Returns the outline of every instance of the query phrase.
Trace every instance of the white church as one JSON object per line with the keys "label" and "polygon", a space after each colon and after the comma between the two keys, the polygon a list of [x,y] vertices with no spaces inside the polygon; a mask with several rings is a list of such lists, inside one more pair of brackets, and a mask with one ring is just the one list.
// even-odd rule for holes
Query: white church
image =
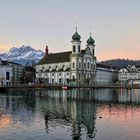
{"label": "white church", "polygon": [[116,74],[115,72],[110,66],[101,64],[96,62],[95,49],[95,42],[91,35],[91,33],[89,38],[86,42],[87,44],[84,50],[81,49],[81,38],[76,29],[76,31],[72,37],[71,45],[71,49],[70,51],[55,53],[48,53],[48,46],[46,46],[46,53],[42,60],[35,66],[36,70],[36,79],[40,81],[41,82],[53,84],[76,84],[80,85],[85,84],[91,85],[96,84],[106,84],[113,83],[114,78]]}

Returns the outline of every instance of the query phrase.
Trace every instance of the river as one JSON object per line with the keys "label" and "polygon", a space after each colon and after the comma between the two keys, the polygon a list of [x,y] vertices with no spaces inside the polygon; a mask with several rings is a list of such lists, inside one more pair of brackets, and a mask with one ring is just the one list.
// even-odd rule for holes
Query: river
{"label": "river", "polygon": [[140,90],[136,89],[132,90],[118,89],[84,89],[62,90],[47,90],[25,90],[21,91],[11,90],[7,91],[7,93],[0,93],[0,140],[140,140],[140,121]]}

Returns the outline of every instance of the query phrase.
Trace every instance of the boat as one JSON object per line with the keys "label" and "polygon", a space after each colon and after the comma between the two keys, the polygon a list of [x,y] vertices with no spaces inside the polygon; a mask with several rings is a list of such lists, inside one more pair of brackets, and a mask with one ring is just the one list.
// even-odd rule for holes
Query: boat
{"label": "boat", "polygon": [[63,90],[68,90],[68,86],[64,85],[62,87]]}

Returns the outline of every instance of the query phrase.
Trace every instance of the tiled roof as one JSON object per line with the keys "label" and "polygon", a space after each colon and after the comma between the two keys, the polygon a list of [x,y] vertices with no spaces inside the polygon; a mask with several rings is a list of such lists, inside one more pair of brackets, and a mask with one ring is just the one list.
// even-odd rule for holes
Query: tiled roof
{"label": "tiled roof", "polygon": [[[43,57],[39,63],[40,64],[46,64],[55,63],[70,62],[70,54],[73,52],[70,51],[65,52],[53,53],[48,54]],[[85,50],[81,50],[81,53],[84,54],[85,52]]]}
{"label": "tiled roof", "polygon": [[21,64],[17,63],[4,60],[1,60],[2,65],[7,65],[11,64],[20,65],[21,67]]}
{"label": "tiled roof", "polygon": [[101,63],[97,63],[97,67],[101,68],[110,69],[111,69],[111,66],[110,65],[106,65]]}

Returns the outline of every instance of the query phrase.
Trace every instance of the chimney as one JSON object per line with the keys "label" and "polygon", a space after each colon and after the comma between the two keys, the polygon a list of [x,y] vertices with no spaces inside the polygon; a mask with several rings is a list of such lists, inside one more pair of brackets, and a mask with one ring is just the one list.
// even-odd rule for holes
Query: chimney
{"label": "chimney", "polygon": [[46,55],[48,55],[48,47],[47,45],[45,51]]}

